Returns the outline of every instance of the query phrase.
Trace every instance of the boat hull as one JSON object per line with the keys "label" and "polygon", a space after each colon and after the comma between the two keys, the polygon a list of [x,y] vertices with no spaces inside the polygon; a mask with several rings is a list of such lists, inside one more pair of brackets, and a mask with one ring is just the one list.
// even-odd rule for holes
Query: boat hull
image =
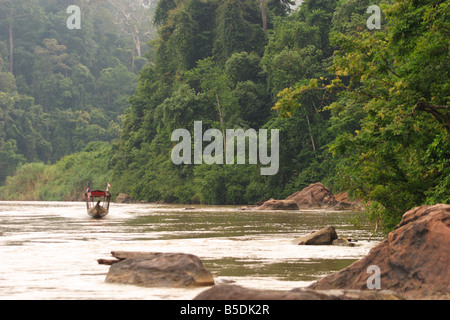
{"label": "boat hull", "polygon": [[105,217],[109,212],[108,210],[101,206],[95,206],[87,210],[88,215],[94,218],[99,219]]}

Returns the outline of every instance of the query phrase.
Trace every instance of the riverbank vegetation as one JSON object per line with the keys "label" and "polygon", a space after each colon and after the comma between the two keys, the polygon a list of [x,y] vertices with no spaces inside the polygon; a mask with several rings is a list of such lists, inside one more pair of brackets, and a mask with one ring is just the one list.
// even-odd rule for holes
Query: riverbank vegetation
{"label": "riverbank vegetation", "polygon": [[[18,169],[1,190],[2,198],[17,198],[23,188],[35,189],[30,197],[49,200],[76,199],[89,183],[103,186],[110,180],[113,193],[126,192],[137,200],[215,204],[247,204],[271,198],[283,198],[319,180],[336,192],[346,191],[352,196],[369,202],[368,217],[390,230],[401,218],[402,213],[417,205],[450,202],[450,148],[449,57],[448,50],[450,11],[448,2],[435,0],[417,2],[409,0],[396,1],[306,0],[294,12],[288,0],[181,0],[159,0],[154,17],[154,28],[158,30],[157,39],[149,43],[147,61],[140,72],[134,93],[133,76],[139,68],[130,64],[130,51],[126,37],[117,37],[121,33],[89,34],[93,47],[76,49],[60,37],[52,41],[46,32],[35,37],[46,37],[31,54],[35,60],[32,74],[8,72],[6,34],[0,40],[0,55],[4,61],[0,102],[4,116],[1,142],[2,180]],[[204,126],[220,130],[236,128],[280,129],[280,170],[275,176],[261,176],[258,165],[174,165],[171,160],[171,133],[178,128],[193,130],[194,121],[202,121]],[[371,4],[381,7],[380,28],[369,30],[367,23],[373,13],[366,10]],[[57,86],[36,80],[51,78],[44,71],[60,79]],[[94,23],[108,23],[91,6]],[[67,61],[73,61],[69,72],[53,61]],[[82,61],[76,50],[87,50],[92,58]],[[83,106],[95,103],[97,107],[76,109],[72,106],[77,100]],[[70,94],[63,90],[63,82],[71,80]],[[94,140],[106,141],[106,144],[85,145]],[[52,124],[72,129],[60,132]],[[85,84],[74,93],[74,83]],[[106,64],[107,59],[115,60],[116,64]],[[38,91],[38,83],[48,91]],[[27,131],[30,139],[21,141]],[[20,165],[38,160],[42,163]],[[58,115],[71,120],[59,121]],[[50,118],[47,110],[55,110]],[[75,76],[86,77],[78,81]],[[63,91],[52,92],[57,87]]]}
{"label": "riverbank vegetation", "polygon": [[[137,8],[129,20],[124,19],[122,12],[132,11],[129,1],[74,1],[81,9],[81,29],[70,29],[66,26],[71,13],[67,14],[68,2],[53,0],[36,0],[22,1],[0,0],[0,185],[4,184],[6,177],[12,175],[21,164],[36,162],[52,164],[65,156],[82,150],[92,141],[111,142],[120,138],[123,111],[129,106],[127,99],[135,90],[137,83],[137,74],[146,62],[145,53],[151,59],[152,49],[145,43],[154,37],[156,30],[150,22],[155,8]],[[132,33],[139,32],[139,38]]]}
{"label": "riverbank vegetation", "polygon": [[109,181],[111,173],[109,160],[112,152],[111,147],[107,142],[94,142],[89,144],[86,148],[79,152],[66,156],[51,166],[43,163],[30,163],[20,166],[14,175],[8,178],[6,186],[2,191],[2,198],[7,200],[36,201],[77,201],[84,200],[84,193],[89,183],[95,188],[104,189]]}

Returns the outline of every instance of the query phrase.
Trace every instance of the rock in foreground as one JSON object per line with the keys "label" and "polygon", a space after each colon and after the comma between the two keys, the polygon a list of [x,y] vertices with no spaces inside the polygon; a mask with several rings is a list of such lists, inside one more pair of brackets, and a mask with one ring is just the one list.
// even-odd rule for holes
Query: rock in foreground
{"label": "rock in foreground", "polygon": [[126,284],[130,284],[147,287],[172,287],[179,288],[205,286],[209,286],[214,285],[214,280],[212,275],[203,265],[200,259],[194,255],[179,253],[156,253],[134,252],[112,252],[112,255],[119,260],[99,260],[99,264],[107,264],[111,265],[110,269],[106,277],[106,282]]}
{"label": "rock in foreground", "polygon": [[383,291],[379,292],[375,291],[343,290],[316,290],[299,288],[288,291],[276,290],[261,290],[246,288],[234,285],[219,285],[202,292],[193,299],[196,300],[401,300],[402,298],[393,292],[387,291]]}
{"label": "rock in foreground", "polygon": [[347,289],[367,290],[367,281],[373,274],[368,272],[370,266],[378,266],[380,271],[380,279],[381,289],[392,290],[409,299],[450,299],[450,205],[438,204],[440,205],[418,207],[405,213],[400,224],[388,236],[385,240],[371,250],[367,257],[357,261],[341,271],[328,276],[311,285],[310,288],[319,290],[338,289]]}

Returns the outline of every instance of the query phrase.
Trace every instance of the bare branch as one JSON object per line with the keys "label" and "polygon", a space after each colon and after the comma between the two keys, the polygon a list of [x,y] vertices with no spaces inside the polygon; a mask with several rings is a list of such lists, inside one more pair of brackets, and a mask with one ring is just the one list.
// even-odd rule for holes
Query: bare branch
{"label": "bare branch", "polygon": [[417,108],[418,107],[422,109],[422,108],[431,109],[437,109],[450,110],[450,106],[437,105],[424,103],[425,102],[421,102],[417,104]]}

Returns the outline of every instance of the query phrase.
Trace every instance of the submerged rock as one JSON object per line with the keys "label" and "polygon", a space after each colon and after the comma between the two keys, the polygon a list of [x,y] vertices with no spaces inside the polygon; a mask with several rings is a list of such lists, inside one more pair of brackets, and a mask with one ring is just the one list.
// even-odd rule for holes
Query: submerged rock
{"label": "submerged rock", "polygon": [[289,291],[275,290],[260,290],[242,287],[235,285],[219,285],[202,292],[193,299],[196,300],[400,300],[403,298],[391,291],[383,291],[379,292],[375,291],[343,290],[315,290],[304,288],[293,289]]}
{"label": "submerged rock", "polygon": [[262,204],[262,205],[256,208],[258,210],[298,210],[299,208],[296,202],[291,200],[278,200],[270,199]]}
{"label": "submerged rock", "polygon": [[297,238],[292,241],[294,244],[299,245],[330,245],[332,244],[334,240],[338,238],[337,235],[335,228],[333,226],[329,226],[329,227],[324,228],[312,233]]}
{"label": "submerged rock", "polygon": [[354,208],[354,205],[350,203],[342,201],[340,201],[331,207],[334,210],[350,210]]}
{"label": "submerged rock", "polygon": [[370,271],[372,266],[377,266],[380,271],[380,289],[392,290],[409,299],[450,299],[450,205],[438,204],[440,205],[418,207],[405,213],[399,225],[389,234],[387,238],[371,250],[365,258],[361,259],[339,272],[329,275],[310,286],[310,288],[319,290],[338,289],[350,289],[367,290],[369,277],[373,275]]}
{"label": "submerged rock", "polygon": [[194,255],[179,253],[156,253],[134,252],[113,252],[112,255],[119,260],[99,260],[99,264],[107,264],[111,265],[108,273],[106,277],[106,282],[138,285],[148,287],[169,287],[182,288],[187,287],[210,286],[214,285],[214,280],[212,275],[203,265],[200,259]]}
{"label": "submerged rock", "polygon": [[131,202],[131,198],[128,194],[122,193],[120,193],[116,198],[115,202],[118,203],[129,203]]}
{"label": "submerged rock", "polygon": [[343,238],[338,238],[332,241],[332,245],[337,246],[347,246],[351,247],[355,246],[355,243],[348,240],[349,239]]}

